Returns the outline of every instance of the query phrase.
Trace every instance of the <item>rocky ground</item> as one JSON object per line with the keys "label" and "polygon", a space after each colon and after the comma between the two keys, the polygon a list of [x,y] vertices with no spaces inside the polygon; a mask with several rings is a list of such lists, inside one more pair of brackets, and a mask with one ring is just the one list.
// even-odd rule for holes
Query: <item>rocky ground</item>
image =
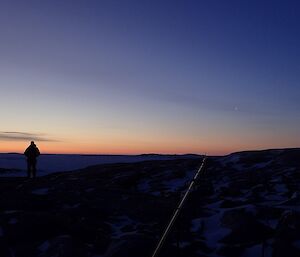
{"label": "rocky ground", "polygon": [[[0,178],[0,257],[42,257],[129,256],[133,257],[150,256],[173,211],[191,179],[201,164],[201,157],[160,161],[150,161],[126,164],[109,164],[95,166],[72,172],[57,173],[30,180],[18,177],[12,178]],[[300,179],[300,149],[295,149],[237,153],[223,157],[209,157],[205,169],[179,217],[159,256],[198,256],[211,257],[220,256],[237,257],[262,256],[287,257],[300,256],[300,197],[299,193]]]}

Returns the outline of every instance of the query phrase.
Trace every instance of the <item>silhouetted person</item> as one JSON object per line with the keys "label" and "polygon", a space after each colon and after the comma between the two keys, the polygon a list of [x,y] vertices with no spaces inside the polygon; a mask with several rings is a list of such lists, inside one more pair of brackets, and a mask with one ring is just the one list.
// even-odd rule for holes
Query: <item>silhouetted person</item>
{"label": "silhouetted person", "polygon": [[30,178],[32,174],[32,177],[36,177],[36,168],[37,158],[40,154],[40,152],[36,145],[35,145],[34,141],[31,141],[31,143],[29,147],[25,150],[24,154],[27,158],[27,174],[28,178]]}

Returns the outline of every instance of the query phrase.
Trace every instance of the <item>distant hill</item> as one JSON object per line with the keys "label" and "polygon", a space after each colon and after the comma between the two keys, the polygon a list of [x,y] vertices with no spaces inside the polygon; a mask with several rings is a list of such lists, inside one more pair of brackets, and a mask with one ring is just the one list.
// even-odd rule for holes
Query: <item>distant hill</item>
{"label": "distant hill", "polygon": [[[38,159],[38,163],[37,167],[39,176],[49,174],[53,172],[75,170],[87,167],[92,165],[112,163],[128,163],[151,160],[171,160],[185,158],[197,158],[200,156],[194,155],[170,155],[154,154],[132,155],[91,155],[69,154],[42,154]],[[1,175],[12,176],[19,176],[25,174],[26,164],[26,159],[23,154],[10,153],[8,154],[0,154],[0,168],[8,170],[11,170],[11,172],[6,172],[5,174],[0,172],[0,177]]]}

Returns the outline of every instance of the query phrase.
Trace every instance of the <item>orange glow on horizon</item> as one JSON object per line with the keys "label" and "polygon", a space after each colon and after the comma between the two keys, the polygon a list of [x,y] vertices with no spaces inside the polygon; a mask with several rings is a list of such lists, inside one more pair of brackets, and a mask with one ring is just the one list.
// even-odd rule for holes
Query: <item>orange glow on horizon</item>
{"label": "orange glow on horizon", "polygon": [[[149,153],[160,154],[188,154],[186,153],[203,154],[205,153],[210,154],[215,154],[219,155],[226,154],[229,150],[218,151],[214,151],[208,147],[205,150],[205,147],[191,146],[190,147],[182,145],[183,146],[173,145],[164,145],[158,146],[154,144],[143,144],[127,145],[123,143],[115,144],[106,144],[101,146],[93,144],[83,143],[74,144],[70,145],[70,144],[47,142],[36,142],[37,145],[42,153],[55,154],[122,154],[126,155],[145,154]],[[28,146],[30,142],[8,142],[5,144],[0,144],[0,152],[3,153],[15,152],[19,153],[23,153]]]}
{"label": "orange glow on horizon", "polygon": [[[186,154],[190,153],[195,154],[220,155],[224,155],[239,151],[268,149],[275,148],[285,148],[275,144],[266,146],[256,145],[249,146],[240,144],[236,144],[225,147],[221,147],[221,145],[216,143],[212,144],[212,142],[204,144],[192,144],[186,145],[175,143],[165,143],[158,146],[157,144],[153,143],[135,142],[130,145],[127,141],[119,142],[105,142],[101,145],[90,142],[83,143],[81,142],[71,144],[59,142],[36,142],[42,154],[97,154],[130,155],[154,153],[155,154]],[[12,152],[23,153],[28,146],[30,142],[5,142],[5,145],[3,142],[0,146],[0,153],[8,153]]]}

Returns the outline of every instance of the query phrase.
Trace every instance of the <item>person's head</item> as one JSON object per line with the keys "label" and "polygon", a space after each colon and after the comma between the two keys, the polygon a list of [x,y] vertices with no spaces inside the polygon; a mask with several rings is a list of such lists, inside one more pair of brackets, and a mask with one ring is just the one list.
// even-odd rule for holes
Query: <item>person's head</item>
{"label": "person's head", "polygon": [[34,141],[31,141],[31,145],[35,145]]}

